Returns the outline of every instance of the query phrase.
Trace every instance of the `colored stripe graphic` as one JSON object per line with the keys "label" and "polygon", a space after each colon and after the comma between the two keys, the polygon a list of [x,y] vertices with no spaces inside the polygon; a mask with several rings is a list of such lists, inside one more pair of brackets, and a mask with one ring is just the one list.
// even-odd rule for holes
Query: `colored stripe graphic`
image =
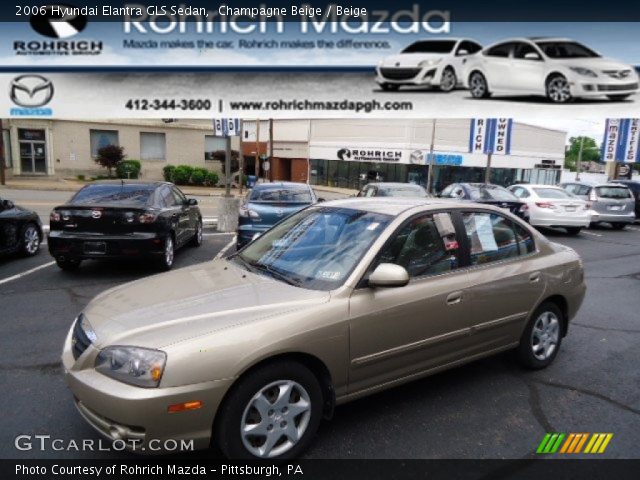
{"label": "colored stripe graphic", "polygon": [[564,454],[577,454],[581,453],[592,454],[602,454],[606,449],[613,436],[613,433],[596,433],[592,434],[586,433],[571,433],[567,434],[554,432],[546,434],[537,448],[536,453],[541,454],[553,454],[557,453]]}
{"label": "colored stripe graphic", "polygon": [[584,453],[595,454],[599,454],[604,453],[610,441],[614,434],[608,433],[598,433],[593,435],[586,448]]}
{"label": "colored stripe graphic", "polygon": [[556,452],[560,446],[562,441],[565,437],[565,433],[547,433],[540,444],[536,452],[544,454],[552,454]]}

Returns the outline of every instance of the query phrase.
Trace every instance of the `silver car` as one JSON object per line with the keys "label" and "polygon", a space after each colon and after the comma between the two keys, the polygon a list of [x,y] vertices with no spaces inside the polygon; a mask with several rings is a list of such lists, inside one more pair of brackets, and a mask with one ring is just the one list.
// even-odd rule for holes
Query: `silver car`
{"label": "silver car", "polygon": [[613,183],[566,182],[561,185],[565,190],[572,194],[589,202],[591,209],[591,224],[608,223],[615,229],[623,229],[628,225],[635,221],[635,201],[631,192],[625,185]]}

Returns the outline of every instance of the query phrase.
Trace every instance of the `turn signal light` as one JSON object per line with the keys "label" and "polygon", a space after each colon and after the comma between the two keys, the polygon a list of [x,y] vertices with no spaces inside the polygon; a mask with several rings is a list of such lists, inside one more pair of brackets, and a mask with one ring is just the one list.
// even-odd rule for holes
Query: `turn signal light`
{"label": "turn signal light", "polygon": [[61,214],[55,211],[52,211],[50,215],[50,221],[53,222],[59,222],[61,219]]}
{"label": "turn signal light", "polygon": [[199,400],[193,401],[176,404],[170,405],[168,408],[168,413],[176,413],[188,410],[193,410],[201,408],[203,406],[203,402]]}

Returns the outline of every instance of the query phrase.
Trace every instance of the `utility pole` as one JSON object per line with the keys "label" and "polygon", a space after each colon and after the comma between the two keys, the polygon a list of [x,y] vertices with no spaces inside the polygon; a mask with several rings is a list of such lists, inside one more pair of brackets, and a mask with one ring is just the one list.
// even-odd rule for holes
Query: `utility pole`
{"label": "utility pole", "polygon": [[269,171],[269,180],[273,182],[273,125],[273,120],[271,117],[269,120],[269,163],[270,167],[268,171]]}
{"label": "utility pole", "polygon": [[6,185],[5,170],[5,157],[4,138],[3,121],[0,117],[0,185]]}
{"label": "utility pole", "polygon": [[241,197],[243,193],[243,189],[244,179],[243,181],[244,173],[244,165],[243,142],[243,138],[244,132],[243,125],[243,121],[241,118],[240,123],[239,149],[239,193]]}
{"label": "utility pole", "polygon": [[225,197],[231,197],[231,137],[227,135],[225,138],[225,175],[226,179],[225,182]]}
{"label": "utility pole", "polygon": [[487,184],[491,183],[490,180],[491,169],[492,153],[490,150],[487,154],[487,162],[485,174],[485,184]]}
{"label": "utility pole", "polygon": [[429,153],[429,157],[427,179],[427,193],[431,193],[432,189],[431,182],[432,184],[432,171],[434,167],[434,153],[435,143],[436,121],[435,117],[432,122],[431,140]]}
{"label": "utility pole", "polygon": [[255,164],[255,170],[256,182],[260,177],[260,123],[260,119],[256,119],[256,141]]}
{"label": "utility pole", "polygon": [[582,167],[582,157],[584,145],[584,136],[581,136],[580,146],[576,166],[576,175],[575,180],[578,181],[580,180],[580,174]]}

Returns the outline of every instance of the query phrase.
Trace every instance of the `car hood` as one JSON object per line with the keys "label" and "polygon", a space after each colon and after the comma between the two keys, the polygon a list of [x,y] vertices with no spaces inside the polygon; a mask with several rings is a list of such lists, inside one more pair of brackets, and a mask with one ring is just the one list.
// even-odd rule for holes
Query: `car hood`
{"label": "car hood", "polygon": [[428,60],[435,60],[442,59],[447,55],[443,54],[416,53],[414,54],[399,54],[387,57],[382,61],[382,66],[389,67],[416,67],[421,62]]}
{"label": "car hood", "polygon": [[268,277],[251,273],[226,260],[216,260],[206,263],[150,277],[120,286],[103,293],[94,299],[83,312],[97,336],[95,345],[98,349],[108,345],[132,345],[153,348],[158,348],[238,325],[283,314],[290,311],[304,309],[329,300],[329,292],[302,289],[280,282]]}
{"label": "car hood", "polygon": [[635,69],[630,65],[619,62],[619,61],[603,57],[597,57],[593,58],[583,58],[561,59],[555,59],[554,62],[572,67],[579,67],[588,68],[596,70],[631,70],[635,73]]}

